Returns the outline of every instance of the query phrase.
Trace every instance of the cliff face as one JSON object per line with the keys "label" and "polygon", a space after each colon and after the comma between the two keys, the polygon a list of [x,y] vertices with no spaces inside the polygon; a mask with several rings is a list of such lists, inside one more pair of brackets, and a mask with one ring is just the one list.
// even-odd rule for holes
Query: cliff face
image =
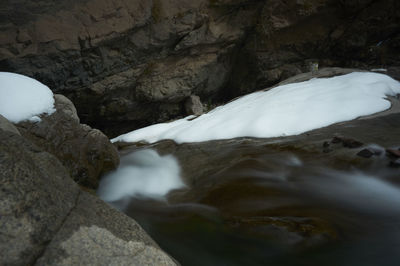
{"label": "cliff face", "polygon": [[398,79],[400,78],[399,71],[394,67],[400,65],[399,47],[400,43],[400,2],[389,0],[361,0],[357,1],[309,0],[287,1],[270,0],[264,5],[254,28],[249,35],[242,49],[234,69],[227,94],[243,94],[253,90],[267,87],[299,73],[309,71],[309,63],[318,62],[320,66],[336,66],[366,69],[379,68],[388,68],[389,74]]}
{"label": "cliff face", "polygon": [[0,5],[0,70],[21,73],[35,78],[51,87],[54,92],[64,94],[73,101],[83,122],[104,130],[111,136],[134,128],[184,115],[183,102],[192,94],[199,95],[204,101],[226,99],[273,84],[291,75],[306,71],[308,62],[317,59],[322,66],[338,65],[363,67],[399,65],[399,3],[394,0],[344,1],[322,0],[259,1],[243,0],[94,0],[40,1],[22,0],[16,1],[4,0]]}

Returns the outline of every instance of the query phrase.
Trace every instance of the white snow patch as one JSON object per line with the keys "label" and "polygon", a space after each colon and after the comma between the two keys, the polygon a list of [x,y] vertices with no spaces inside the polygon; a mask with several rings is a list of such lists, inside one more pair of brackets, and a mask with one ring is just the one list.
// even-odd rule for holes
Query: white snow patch
{"label": "white snow patch", "polygon": [[176,159],[171,155],[161,156],[154,150],[147,149],[131,153],[122,157],[120,165],[117,170],[105,176],[101,179],[97,193],[104,201],[111,203],[119,209],[123,209],[126,201],[131,197],[138,197],[136,196],[151,198],[161,199],[171,190],[180,188],[185,186],[180,177],[180,168]]}
{"label": "white snow patch", "polygon": [[229,139],[239,137],[255,137],[266,138],[300,134],[307,131],[344,121],[348,121],[363,116],[369,115],[389,109],[391,105],[386,96],[400,94],[400,83],[384,74],[363,72],[355,72],[350,74],[329,78],[322,78],[280,86],[267,91],[256,92],[242,97],[216,109],[193,120],[188,117],[169,123],[158,124],[136,130],[113,139],[112,141],[132,142],[145,141],[152,143],[165,139],[172,139],[178,143],[206,141],[220,139]]}
{"label": "white snow patch", "polygon": [[34,79],[18,74],[6,72],[0,72],[0,114],[2,115],[10,121],[16,123],[26,120],[34,122],[39,122],[40,120],[39,115],[44,114],[51,114],[55,111],[53,93],[47,86]]}

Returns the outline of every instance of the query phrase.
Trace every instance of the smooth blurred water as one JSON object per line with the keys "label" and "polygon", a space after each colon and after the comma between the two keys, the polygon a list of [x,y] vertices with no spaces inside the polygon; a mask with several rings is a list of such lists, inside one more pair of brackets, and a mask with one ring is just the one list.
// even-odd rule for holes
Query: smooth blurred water
{"label": "smooth blurred water", "polygon": [[164,156],[160,156],[155,150],[147,149],[131,153],[122,157],[119,168],[113,172],[108,174],[102,178],[97,192],[100,198],[121,210],[125,208],[131,198],[139,197],[146,198],[154,198],[159,200],[163,200],[165,195],[171,190],[183,187],[185,186],[180,177],[180,168],[176,159],[172,155]]}
{"label": "smooth blurred water", "polygon": [[[134,183],[118,181],[114,184],[102,182],[100,189],[110,188],[121,195],[130,195],[124,211],[142,225],[163,249],[169,253],[183,265],[399,265],[400,257],[400,205],[399,170],[379,167],[368,167],[361,169],[346,166],[352,163],[345,161],[334,167],[325,160],[306,154],[287,152],[276,152],[266,153],[257,151],[253,153],[233,153],[231,163],[212,174],[203,177],[202,181],[183,188],[175,177],[177,172],[175,163],[163,160],[171,157],[161,157],[156,153],[125,155],[121,168],[135,167],[128,178]],[[156,176],[164,176],[173,183],[154,181],[149,187],[155,186],[160,188],[179,189],[170,192],[166,199],[144,197],[149,190],[153,195],[152,189],[146,190],[147,185],[140,184],[139,179],[145,183]],[[155,172],[149,172],[148,166]],[[134,188],[134,192],[125,192]]]}

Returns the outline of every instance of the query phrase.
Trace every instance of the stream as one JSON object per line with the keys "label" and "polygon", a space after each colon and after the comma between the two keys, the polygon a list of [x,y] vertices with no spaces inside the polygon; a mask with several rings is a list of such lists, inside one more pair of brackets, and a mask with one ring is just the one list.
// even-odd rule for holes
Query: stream
{"label": "stream", "polygon": [[[398,265],[400,257],[400,170],[397,159],[388,155],[386,148],[399,149],[399,114],[367,120],[358,120],[310,132],[298,136],[272,139],[260,139],[246,138],[198,143],[176,144],[171,141],[164,141],[154,144],[132,144],[120,148],[122,158],[120,170],[126,171],[130,167],[136,177],[143,180],[141,190],[130,194],[122,192],[118,198],[109,198],[109,202],[136,220],[166,252],[183,265]],[[357,154],[366,149],[372,153],[365,157]],[[129,183],[123,182],[116,187],[129,187]],[[169,187],[164,195],[161,187]],[[387,132],[384,138],[379,134]]]}

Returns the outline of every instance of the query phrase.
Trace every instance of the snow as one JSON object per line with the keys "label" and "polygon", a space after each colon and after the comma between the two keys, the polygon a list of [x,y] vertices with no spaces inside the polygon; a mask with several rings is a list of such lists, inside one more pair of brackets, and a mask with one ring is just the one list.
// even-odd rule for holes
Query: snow
{"label": "snow", "polygon": [[39,122],[40,120],[39,114],[51,114],[55,111],[53,93],[47,86],[34,79],[18,74],[6,72],[0,72],[0,114],[2,115],[10,121],[14,123],[18,123],[22,121],[28,120],[32,122]]}
{"label": "snow", "polygon": [[122,157],[120,165],[117,170],[108,174],[101,179],[97,193],[101,199],[113,205],[119,209],[123,209],[131,197],[141,197],[161,199],[171,190],[181,188],[185,186],[180,177],[180,168],[176,159],[172,155],[160,156],[155,150],[147,149],[131,153]]}
{"label": "snow", "polygon": [[312,79],[308,81],[280,86],[267,91],[259,91],[240,98],[216,109],[195,119],[188,117],[169,123],[158,124],[136,130],[113,139],[112,141],[132,142],[145,141],[152,143],[165,139],[171,139],[178,143],[207,141],[221,139],[229,139],[239,137],[253,137],[266,138],[300,134],[307,131],[327,126],[338,122],[347,121],[386,110],[391,107],[390,101],[385,97],[400,94],[400,83],[386,75],[378,73],[360,72],[355,72],[350,74],[328,78]]}

